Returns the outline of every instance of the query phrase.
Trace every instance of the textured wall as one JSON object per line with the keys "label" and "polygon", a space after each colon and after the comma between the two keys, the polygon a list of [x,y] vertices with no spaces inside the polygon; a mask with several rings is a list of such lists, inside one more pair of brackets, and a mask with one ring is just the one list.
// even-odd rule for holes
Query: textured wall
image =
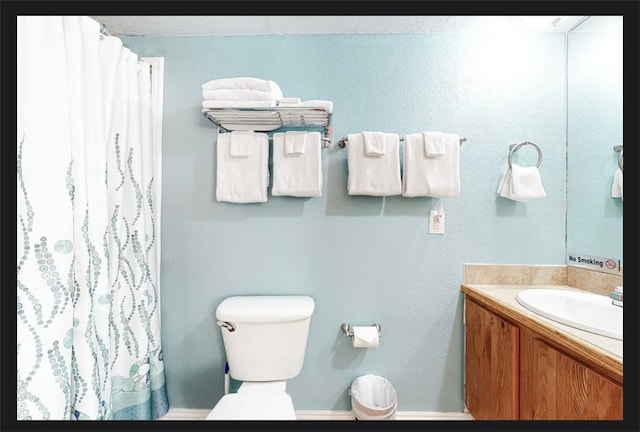
{"label": "textured wall", "polygon": [[[475,34],[181,37],[124,37],[125,43],[141,56],[165,56],[165,91],[163,137],[162,280],[162,330],[169,396],[172,407],[210,408],[222,397],[224,356],[221,333],[215,324],[214,309],[227,296],[241,294],[307,294],[316,300],[303,372],[287,384],[298,410],[350,409],[348,388],[355,377],[369,372],[389,378],[398,392],[398,410],[458,412],[463,410],[463,340],[461,283],[464,263],[565,264],[565,37],[564,33],[507,35]],[[374,130],[403,134],[431,130],[454,132],[469,139],[461,147],[461,196],[442,200],[446,214],[445,236],[428,235],[427,215],[436,202],[430,198],[347,196],[347,149],[323,149],[324,189],[323,198],[270,197],[265,204],[234,204],[215,202],[215,128],[200,112],[202,83],[213,78],[249,76],[275,80],[289,97],[333,100],[335,140],[350,133]],[[540,170],[547,197],[524,204],[499,198],[495,192],[507,162],[509,143],[526,140],[539,144],[545,154]],[[357,325],[380,322],[383,334],[380,349],[354,350],[339,328],[344,321]],[[536,162],[536,151],[530,147],[520,150],[514,160],[525,166]]]}

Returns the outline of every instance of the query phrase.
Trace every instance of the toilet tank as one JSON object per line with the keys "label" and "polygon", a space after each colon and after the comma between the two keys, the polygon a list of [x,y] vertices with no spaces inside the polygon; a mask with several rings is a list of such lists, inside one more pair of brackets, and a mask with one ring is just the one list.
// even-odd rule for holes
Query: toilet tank
{"label": "toilet tank", "polygon": [[298,375],[302,369],[307,343],[311,315],[314,310],[314,301],[311,297],[290,295],[266,296],[235,296],[224,299],[216,309],[216,317],[220,326],[231,377],[241,381],[277,381],[290,379]]}

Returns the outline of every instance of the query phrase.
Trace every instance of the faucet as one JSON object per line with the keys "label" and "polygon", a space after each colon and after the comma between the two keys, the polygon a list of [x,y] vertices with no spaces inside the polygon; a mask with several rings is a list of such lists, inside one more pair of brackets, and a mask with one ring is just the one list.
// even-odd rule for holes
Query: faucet
{"label": "faucet", "polygon": [[609,295],[609,296],[612,300],[612,305],[616,306],[623,307],[623,286],[617,286]]}

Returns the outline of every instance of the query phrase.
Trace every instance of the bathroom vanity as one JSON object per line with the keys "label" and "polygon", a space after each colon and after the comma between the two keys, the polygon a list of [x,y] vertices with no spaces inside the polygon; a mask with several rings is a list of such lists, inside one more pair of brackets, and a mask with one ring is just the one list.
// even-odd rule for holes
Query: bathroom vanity
{"label": "bathroom vanity", "polygon": [[[531,288],[545,288],[539,285],[496,285],[463,283],[460,288],[465,295],[465,403],[472,416],[478,420],[621,420],[623,416],[623,374],[622,341],[580,330],[545,318],[521,306],[515,299],[519,291]],[[549,285],[548,288],[574,290],[579,289],[568,286]]]}

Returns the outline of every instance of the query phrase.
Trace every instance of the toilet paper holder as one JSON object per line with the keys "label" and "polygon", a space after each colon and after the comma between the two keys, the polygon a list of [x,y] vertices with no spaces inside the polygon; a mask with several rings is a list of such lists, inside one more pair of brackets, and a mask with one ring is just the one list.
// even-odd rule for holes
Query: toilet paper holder
{"label": "toilet paper holder", "polygon": [[[343,331],[347,337],[353,337],[354,335],[353,331],[349,329],[351,328],[350,327],[349,323],[342,323],[341,327]],[[377,328],[379,338],[381,335],[381,324],[377,323],[370,324]]]}

